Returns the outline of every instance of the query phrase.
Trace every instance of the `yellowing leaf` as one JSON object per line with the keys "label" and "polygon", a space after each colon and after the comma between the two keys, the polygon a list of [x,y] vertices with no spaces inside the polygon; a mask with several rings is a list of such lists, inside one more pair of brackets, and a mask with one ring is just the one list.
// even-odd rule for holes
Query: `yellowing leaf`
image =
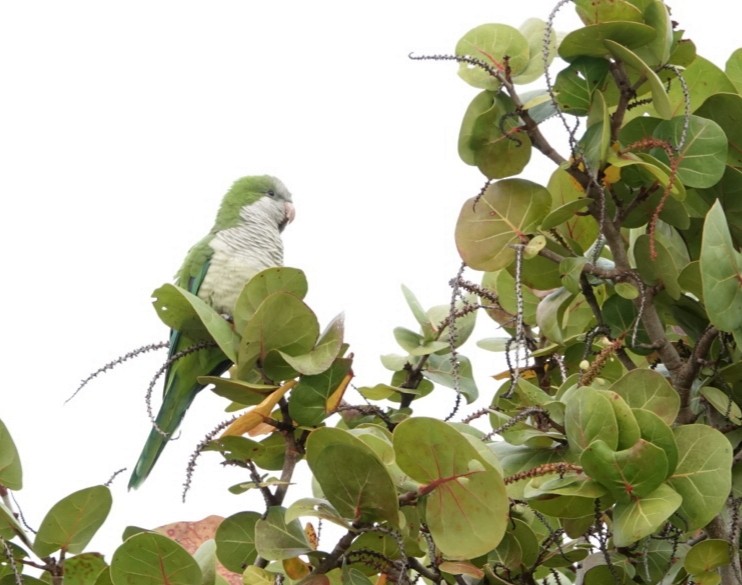
{"label": "yellowing leaf", "polygon": [[252,409],[242,415],[228,426],[226,430],[222,433],[221,437],[232,436],[239,436],[254,430],[268,418],[273,409],[279,401],[297,382],[296,380],[291,380],[269,395],[259,404]]}

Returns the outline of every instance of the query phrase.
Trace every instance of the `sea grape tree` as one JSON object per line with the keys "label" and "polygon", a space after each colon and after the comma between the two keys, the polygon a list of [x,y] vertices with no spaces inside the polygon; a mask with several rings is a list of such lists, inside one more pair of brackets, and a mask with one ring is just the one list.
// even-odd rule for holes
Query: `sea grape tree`
{"label": "sea grape tree", "polygon": [[[486,23],[464,34],[451,54],[411,56],[415,59],[457,62],[461,79],[478,90],[464,114],[457,148],[461,159],[485,175],[482,190],[463,203],[454,234],[462,262],[449,302],[426,310],[406,287],[403,293],[417,326],[393,331],[402,353],[382,356],[391,379],[352,388],[353,362],[340,316],[323,327],[304,300],[308,284],[300,269],[274,267],[247,283],[229,323],[200,300],[169,284],[157,290],[155,305],[170,327],[185,329],[204,347],[219,348],[234,365],[228,378],[204,378],[238,415],[209,434],[197,452],[220,452],[225,464],[244,468],[245,481],[229,488],[232,493],[258,492],[263,505],[227,517],[189,552],[159,533],[131,528],[108,564],[95,556],[95,570],[85,573],[82,552],[110,507],[110,494],[102,485],[70,495],[54,507],[34,540],[7,503],[0,507],[0,534],[5,550],[0,583],[17,581],[26,566],[46,567],[51,582],[73,577],[80,583],[288,583],[363,585],[425,581],[434,584],[726,584],[742,582],[739,554],[741,487],[738,454],[742,440],[742,144],[742,49],[731,55],[723,70],[698,54],[662,0],[560,0],[545,20],[529,19],[519,27]],[[479,313],[502,333],[476,343],[505,357],[507,372],[481,383],[465,353]],[[0,485],[21,488],[20,462],[6,428],[0,425]],[[555,33],[556,16],[569,3],[584,25],[565,35]],[[534,165],[551,164],[549,180],[542,185],[528,177]],[[306,461],[312,485],[295,486],[297,463]],[[475,364],[492,372],[498,359]]]}

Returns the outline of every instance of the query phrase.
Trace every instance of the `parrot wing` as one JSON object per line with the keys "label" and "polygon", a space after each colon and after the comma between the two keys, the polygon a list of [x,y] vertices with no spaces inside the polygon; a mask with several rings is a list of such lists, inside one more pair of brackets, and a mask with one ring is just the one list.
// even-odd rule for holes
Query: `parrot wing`
{"label": "parrot wing", "polygon": [[[230,367],[231,362],[218,347],[208,347],[180,357],[169,365],[165,374],[163,401],[147,440],[143,448],[128,484],[129,489],[135,489],[141,485],[148,476],[166,445],[179,426],[195,397],[204,386],[197,381],[197,377],[207,375],[221,375]],[[209,269],[212,250],[208,243],[214,234],[210,234],[191,249],[177,277],[177,284],[196,295]],[[170,336],[168,360],[198,343],[176,330],[171,330]]]}

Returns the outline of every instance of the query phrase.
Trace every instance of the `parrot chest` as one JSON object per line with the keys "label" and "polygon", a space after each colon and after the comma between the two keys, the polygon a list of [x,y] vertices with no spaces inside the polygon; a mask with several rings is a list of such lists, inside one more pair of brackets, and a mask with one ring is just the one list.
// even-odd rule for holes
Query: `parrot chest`
{"label": "parrot chest", "polygon": [[246,249],[235,247],[229,239],[217,235],[210,244],[213,251],[208,270],[198,292],[198,296],[213,307],[218,313],[231,315],[238,297],[248,280],[257,273],[265,269],[282,264],[282,249],[279,238],[276,245],[268,247],[253,247]]}

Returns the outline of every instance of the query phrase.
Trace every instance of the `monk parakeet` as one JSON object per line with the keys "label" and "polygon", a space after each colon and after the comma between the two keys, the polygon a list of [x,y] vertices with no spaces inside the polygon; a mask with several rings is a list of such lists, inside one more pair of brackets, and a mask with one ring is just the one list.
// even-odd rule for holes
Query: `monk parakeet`
{"label": "monk parakeet", "polygon": [[[190,250],[176,277],[176,284],[201,298],[222,315],[231,316],[237,299],[247,281],[255,274],[267,268],[281,265],[283,260],[282,229],[295,218],[291,195],[281,181],[271,176],[249,176],[237,180],[224,197],[211,231]],[[173,363],[165,374],[164,398],[153,428],[145,444],[129,482],[129,488],[136,488],[146,479],[166,444],[178,427],[195,396],[203,387],[195,378],[206,375],[220,375],[230,367],[231,363],[218,348],[209,348],[186,355]],[[196,343],[176,330],[172,330],[169,345],[169,357],[192,346]]]}

